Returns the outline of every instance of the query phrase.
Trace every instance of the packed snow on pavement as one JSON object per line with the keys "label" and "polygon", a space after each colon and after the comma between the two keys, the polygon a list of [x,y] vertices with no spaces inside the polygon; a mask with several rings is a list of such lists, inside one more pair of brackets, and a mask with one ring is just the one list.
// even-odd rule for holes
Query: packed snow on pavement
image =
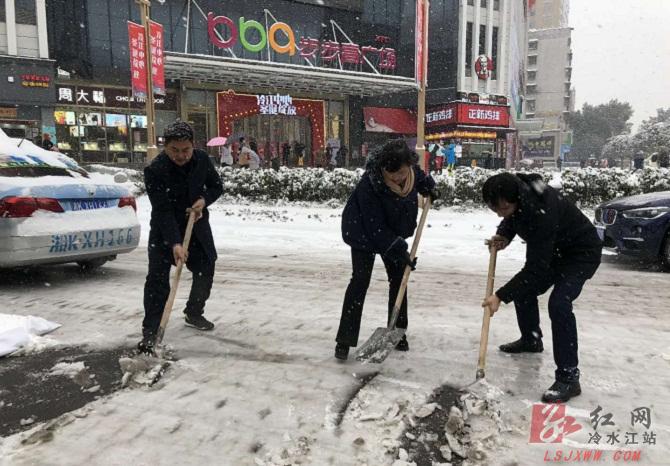
{"label": "packed snow on pavement", "polygon": [[[608,259],[585,288],[575,307],[579,329],[583,393],[556,414],[566,431],[557,443],[531,443],[531,423],[543,427],[534,406],[554,378],[548,315],[542,314],[547,352],[513,357],[497,352],[497,346],[519,336],[512,306],[506,306],[492,320],[485,380],[465,389],[456,411],[431,400],[432,392],[443,385],[461,389],[475,380],[488,257],[484,242],[494,231],[498,218],[488,210],[452,208],[431,212],[419,251],[419,265],[410,282],[409,353],[394,352],[383,365],[338,364],[333,358],[334,340],[350,269],[349,248],[340,240],[340,208],[219,202],[212,207],[211,221],[219,254],[214,285],[205,315],[217,324],[210,334],[184,327],[180,312],[188,293],[191,278],[186,272],[166,337],[179,357],[154,387],[127,388],[97,400],[71,416],[49,426],[54,433],[41,442],[21,442],[45,429],[45,424],[0,440],[0,464],[61,464],[392,465],[413,464],[403,440],[433,443],[456,463],[460,452],[470,464],[537,464],[570,451],[601,451],[613,463],[617,451],[641,451],[639,464],[663,464],[670,455],[670,377],[670,320],[667,313],[669,275]],[[143,228],[141,248],[116,260],[90,276],[79,276],[70,265],[41,269],[26,284],[5,271],[0,296],[7,314],[39,316],[62,325],[48,336],[64,346],[85,345],[95,348],[130,347],[139,341],[150,207],[146,197],[138,199],[138,214]],[[361,341],[385,323],[387,291],[385,271],[378,260],[364,312]],[[501,284],[523,265],[525,247],[517,240],[498,257],[497,284]],[[418,437],[409,431],[423,419],[442,411],[449,420],[441,431]],[[613,426],[599,422],[600,445],[593,443],[592,413],[612,415]],[[651,425],[631,424],[631,410],[649,408]],[[624,445],[628,433],[636,433],[637,444]],[[618,434],[619,444],[609,445],[608,434]],[[69,374],[67,366],[53,368]]]}

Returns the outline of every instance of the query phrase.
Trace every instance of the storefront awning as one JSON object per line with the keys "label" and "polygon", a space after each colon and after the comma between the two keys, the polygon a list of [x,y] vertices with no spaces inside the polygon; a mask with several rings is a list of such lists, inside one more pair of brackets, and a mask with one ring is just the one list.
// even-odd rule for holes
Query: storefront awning
{"label": "storefront awning", "polygon": [[165,52],[165,78],[217,84],[232,87],[268,89],[310,93],[322,93],[342,95],[373,96],[417,89],[413,78],[313,67],[235,58],[188,54],[172,52]]}
{"label": "storefront awning", "polygon": [[409,110],[398,108],[363,107],[366,132],[376,132],[400,134],[415,135],[417,128],[417,115]]}

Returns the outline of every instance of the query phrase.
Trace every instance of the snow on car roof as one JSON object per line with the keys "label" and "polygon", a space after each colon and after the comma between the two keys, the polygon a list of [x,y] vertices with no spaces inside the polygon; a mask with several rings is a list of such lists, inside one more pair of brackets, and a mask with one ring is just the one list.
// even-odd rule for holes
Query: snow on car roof
{"label": "snow on car roof", "polygon": [[36,145],[32,142],[26,139],[14,138],[8,137],[0,128],[0,167],[33,166],[49,166],[74,170],[81,170],[76,161],[65,155],[54,151],[48,151]]}
{"label": "snow on car roof", "polygon": [[[77,186],[96,186],[96,192],[101,196],[113,197],[128,196],[131,191],[128,185],[133,183],[119,184],[113,181],[113,177],[96,174],[92,177],[72,159],[60,153],[46,150],[25,139],[10,138],[0,129],[0,171],[4,168],[12,169],[24,167],[37,168],[45,172],[37,176],[0,176],[0,197],[7,195],[51,195],[67,193],[73,193]],[[48,170],[51,166],[56,170]],[[69,175],[65,174],[65,169]]]}

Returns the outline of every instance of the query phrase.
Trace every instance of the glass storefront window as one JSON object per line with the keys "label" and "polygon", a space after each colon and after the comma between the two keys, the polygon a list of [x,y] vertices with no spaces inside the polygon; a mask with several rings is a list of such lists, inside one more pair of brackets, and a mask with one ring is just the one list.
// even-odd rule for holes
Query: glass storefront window
{"label": "glass storefront window", "polygon": [[58,110],[53,113],[56,129],[56,138],[59,150],[84,163],[92,163],[139,162],[144,159],[147,147],[147,121],[145,115],[130,115],[122,113],[107,113],[100,111],[82,111]]}

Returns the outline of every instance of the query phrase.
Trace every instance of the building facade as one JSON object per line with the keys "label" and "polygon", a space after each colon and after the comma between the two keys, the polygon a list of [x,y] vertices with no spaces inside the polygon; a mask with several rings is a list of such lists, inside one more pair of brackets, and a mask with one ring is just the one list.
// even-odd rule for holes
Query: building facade
{"label": "building facade", "polygon": [[542,0],[537,0],[531,5],[526,82],[526,119],[535,120],[534,128],[521,134],[522,146],[522,154],[524,158],[540,160],[550,165],[556,162],[559,158],[564,159],[570,151],[571,133],[567,124],[567,118],[570,112],[574,110],[575,91],[572,85],[572,69],[571,28],[566,25],[569,6],[568,0],[558,0],[549,2]]}
{"label": "building facade", "polygon": [[[512,165],[518,156],[516,130],[517,122],[524,117],[523,112],[528,11],[526,0],[445,0],[431,2],[429,33],[429,65],[427,99],[426,136],[429,141],[458,142],[463,145],[463,157],[460,163],[482,165],[490,162],[492,155],[496,166]],[[384,109],[401,103],[409,110],[415,109],[415,95],[398,96],[394,95],[365,101],[371,108],[366,113],[381,117]],[[406,123],[413,118],[394,117],[386,111],[387,120],[383,126],[387,132],[407,135],[410,129]],[[368,138],[372,140],[371,128],[366,124]],[[392,126],[398,127],[397,131],[387,131]]]}
{"label": "building facade", "polygon": [[49,58],[45,0],[0,0],[0,128],[10,136],[39,140],[44,127],[48,130],[53,128],[53,107],[55,100],[55,62]]}
{"label": "building facade", "polygon": [[[177,118],[191,122],[196,130],[198,147],[206,148],[206,142],[217,134],[238,141],[241,136],[256,145],[260,155],[266,157],[289,151],[292,158],[300,151],[304,165],[324,165],[326,147],[347,146],[350,158],[363,156],[363,101],[368,97],[417,91],[414,79],[414,43],[413,28],[414,2],[403,0],[306,1],[268,0],[262,1],[168,0],[152,3],[151,17],[164,28],[166,96],[158,96],[156,129],[159,136],[167,123]],[[141,22],[135,0],[51,0],[47,6],[51,55],[62,69],[56,87],[56,133],[59,148],[87,162],[141,161],[146,153],[146,120],[141,103],[130,92],[130,64],[127,21]]]}
{"label": "building facade", "polygon": [[[325,165],[327,157],[324,149],[345,146],[351,164],[362,164],[368,152],[394,135],[416,138],[415,25],[415,0],[248,0],[167,0],[152,3],[151,18],[163,27],[166,94],[156,96],[156,132],[160,136],[168,123],[178,118],[191,122],[197,131],[197,145],[215,155],[217,150],[205,147],[208,140],[219,135],[238,141],[242,137],[254,143],[263,158],[289,152],[296,164],[295,155],[301,152],[304,165]],[[147,151],[147,124],[143,101],[131,93],[128,21],[140,23],[140,11],[135,0],[0,0],[0,54],[11,63],[15,81],[28,75],[22,95],[8,76],[0,79],[0,95],[12,102],[0,102],[0,124],[26,123],[19,129],[32,137],[48,131],[60,150],[84,162],[107,163],[143,162]],[[426,136],[431,140],[459,140],[463,145],[464,161],[477,163],[491,155],[513,162],[517,149],[515,128],[523,113],[528,11],[527,0],[433,0],[430,10]]]}

